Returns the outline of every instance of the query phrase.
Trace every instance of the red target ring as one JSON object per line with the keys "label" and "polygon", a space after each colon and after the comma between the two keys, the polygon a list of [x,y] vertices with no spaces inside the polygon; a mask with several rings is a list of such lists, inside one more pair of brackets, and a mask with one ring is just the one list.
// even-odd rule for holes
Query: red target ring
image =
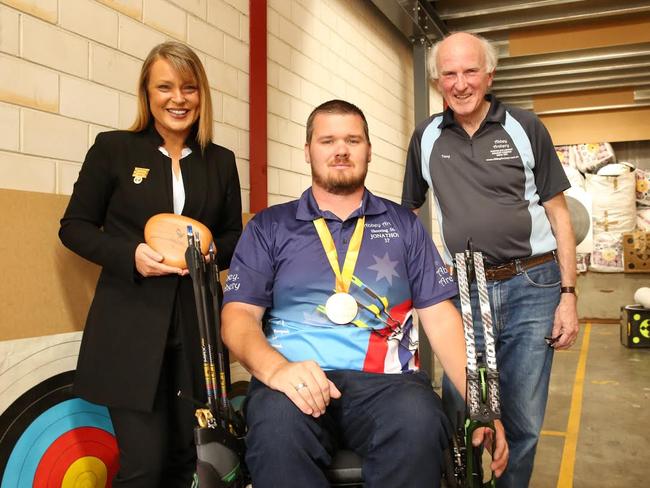
{"label": "red target ring", "polygon": [[109,488],[118,468],[118,448],[114,436],[104,430],[92,427],[80,427],[65,433],[52,443],[42,457],[35,472],[34,483],[34,488],[64,488],[71,483],[70,480],[82,477],[93,479],[105,478]]}

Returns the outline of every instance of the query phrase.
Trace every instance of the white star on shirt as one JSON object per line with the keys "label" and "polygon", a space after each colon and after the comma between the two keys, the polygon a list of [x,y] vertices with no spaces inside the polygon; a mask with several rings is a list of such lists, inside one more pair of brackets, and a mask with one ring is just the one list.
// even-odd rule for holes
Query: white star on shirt
{"label": "white star on shirt", "polygon": [[387,251],[382,259],[377,257],[378,256],[372,255],[375,260],[375,264],[367,268],[372,270],[377,271],[376,281],[380,281],[383,277],[388,281],[389,285],[392,285],[392,280],[393,276],[398,277],[399,279],[399,274],[394,270],[399,261],[392,261],[389,257]]}

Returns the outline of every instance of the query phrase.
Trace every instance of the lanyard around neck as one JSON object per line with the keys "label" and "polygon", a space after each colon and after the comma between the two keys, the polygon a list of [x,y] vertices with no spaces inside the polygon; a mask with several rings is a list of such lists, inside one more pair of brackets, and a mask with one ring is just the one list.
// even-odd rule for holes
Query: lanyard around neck
{"label": "lanyard around neck", "polygon": [[365,215],[358,218],[349,246],[347,250],[342,271],[339,266],[337,251],[332,237],[324,218],[320,218],[312,221],[316,229],[336,279],[335,292],[348,292],[360,250],[365,224]]}

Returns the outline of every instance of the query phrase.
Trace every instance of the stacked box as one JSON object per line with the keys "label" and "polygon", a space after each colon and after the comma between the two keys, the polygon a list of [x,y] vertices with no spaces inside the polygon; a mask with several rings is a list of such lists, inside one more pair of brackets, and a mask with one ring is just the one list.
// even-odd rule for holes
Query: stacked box
{"label": "stacked box", "polygon": [[650,233],[643,232],[623,233],[623,252],[624,272],[629,273],[645,273],[650,272]]}
{"label": "stacked box", "polygon": [[629,305],[621,308],[620,339],[622,344],[627,347],[636,348],[650,347],[650,309],[642,307],[641,305]]}

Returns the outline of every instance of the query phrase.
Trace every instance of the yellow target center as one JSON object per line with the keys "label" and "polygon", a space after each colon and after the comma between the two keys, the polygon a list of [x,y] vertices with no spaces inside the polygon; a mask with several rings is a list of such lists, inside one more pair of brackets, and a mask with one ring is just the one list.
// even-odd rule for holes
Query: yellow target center
{"label": "yellow target center", "polygon": [[647,339],[650,339],[650,319],[646,319],[640,324],[639,329],[640,334]]}
{"label": "yellow target center", "polygon": [[107,480],[107,470],[103,461],[96,457],[92,456],[87,456],[78,459],[70,465],[63,478],[61,488],[105,488]]}

